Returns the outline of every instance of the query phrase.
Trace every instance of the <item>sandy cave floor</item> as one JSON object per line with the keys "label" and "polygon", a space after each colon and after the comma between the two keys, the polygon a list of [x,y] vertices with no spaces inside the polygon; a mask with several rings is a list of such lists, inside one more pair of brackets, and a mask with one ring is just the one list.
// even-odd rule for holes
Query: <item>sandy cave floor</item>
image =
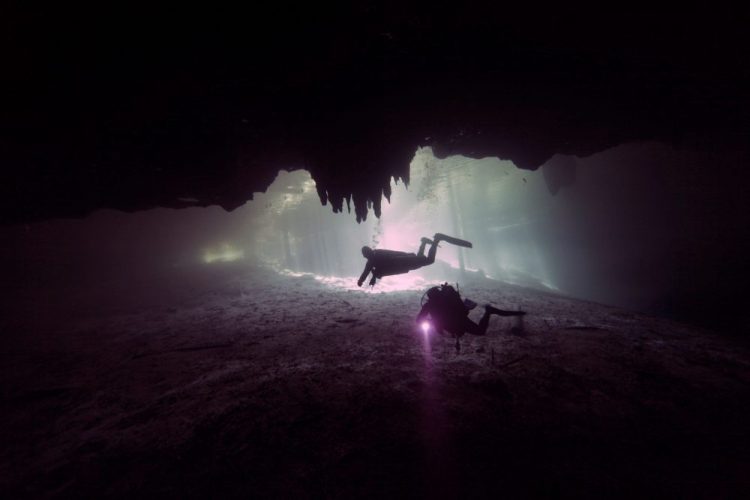
{"label": "sandy cave floor", "polygon": [[1,387],[3,400],[0,488],[9,497],[164,495],[168,496],[377,497],[410,496],[456,497],[540,496],[633,497],[637,496],[746,497],[750,494],[750,354],[747,342],[657,318],[491,281],[463,285],[462,294],[478,302],[529,310],[522,333],[511,333],[511,319],[493,317],[487,337],[463,337],[459,354],[450,338],[432,337],[428,342],[414,324],[422,291],[371,293],[334,288],[309,277],[284,276],[261,268],[233,266],[190,284],[162,282],[159,287],[180,289],[180,293],[158,294],[159,286],[143,290],[162,299],[93,309],[64,318],[16,305],[14,318],[6,311],[3,321]]}

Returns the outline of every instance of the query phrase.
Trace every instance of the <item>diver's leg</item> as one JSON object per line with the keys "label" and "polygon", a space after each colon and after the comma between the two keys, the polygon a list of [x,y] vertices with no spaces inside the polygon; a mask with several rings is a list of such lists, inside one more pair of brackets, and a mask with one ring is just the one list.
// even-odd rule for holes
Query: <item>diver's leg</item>
{"label": "diver's leg", "polygon": [[423,257],[424,255],[424,251],[427,243],[434,243],[429,239],[425,237],[421,238],[421,242],[417,255]]}
{"label": "diver's leg", "polygon": [[484,335],[488,328],[490,316],[493,314],[504,316],[522,316],[526,314],[524,311],[506,311],[495,308],[493,306],[487,305],[485,307],[485,312],[478,324],[473,323],[470,319],[466,318],[464,325],[466,331],[475,335]]}
{"label": "diver's leg", "polygon": [[431,244],[427,257],[425,257],[425,261],[423,265],[429,265],[433,263],[434,263],[438,246],[438,241],[439,240],[435,239],[431,242]]}
{"label": "diver's leg", "polygon": [[445,241],[454,245],[460,246],[468,248],[473,248],[473,244],[471,242],[450,236],[440,233],[436,233],[433,238],[434,242],[437,243],[440,241]]}
{"label": "diver's leg", "polygon": [[501,316],[523,316],[527,313],[524,311],[510,311],[498,309],[488,304],[485,307],[486,312],[490,314],[495,314]]}
{"label": "diver's leg", "polygon": [[472,243],[464,240],[445,235],[441,233],[436,233],[432,241],[426,238],[422,238],[422,242],[419,251],[418,256],[423,257],[424,255],[424,249],[427,243],[431,244],[429,251],[422,266],[434,263],[439,242],[444,241],[460,246],[469,248],[473,247]]}
{"label": "diver's leg", "polygon": [[486,310],[480,321],[478,325],[472,321],[467,317],[464,322],[464,331],[471,334],[476,335],[485,335],[488,328],[490,315],[490,313]]}

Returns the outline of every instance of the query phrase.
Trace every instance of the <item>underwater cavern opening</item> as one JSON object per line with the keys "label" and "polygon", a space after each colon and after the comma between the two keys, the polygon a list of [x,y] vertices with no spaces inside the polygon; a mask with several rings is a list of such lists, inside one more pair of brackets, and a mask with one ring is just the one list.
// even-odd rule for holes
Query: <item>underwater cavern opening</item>
{"label": "underwater cavern opening", "polygon": [[[4,228],[9,244],[3,247],[8,288],[14,290],[8,303],[40,291],[50,297],[49,308],[73,292],[82,297],[136,300],[157,292],[135,293],[142,283],[163,283],[217,272],[231,274],[228,266],[263,265],[290,274],[309,275],[330,286],[377,293],[400,290],[423,290],[433,283],[493,280],[730,330],[743,323],[735,287],[742,278],[745,250],[737,241],[748,241],[744,215],[749,207],[741,183],[731,183],[732,172],[742,167],[744,160],[718,162],[711,154],[680,151],[653,142],[620,146],[586,158],[556,155],[537,171],[524,170],[498,158],[435,157],[429,147],[417,150],[410,165],[410,184],[392,182],[390,200],[383,200],[381,217],[370,216],[358,224],[352,212],[333,213],[330,206],[322,205],[313,180],[307,170],[281,171],[269,189],[230,213],[217,207],[149,210],[130,214],[103,209],[81,220],[61,219]],[[416,253],[422,238],[431,238],[439,232],[473,242],[473,249],[440,242],[434,263],[404,274],[381,278],[374,287],[356,285],[366,263],[359,250],[364,247]],[[728,312],[717,318],[717,306]]]}
{"label": "underwater cavern opening", "polygon": [[[273,185],[248,205],[254,206],[255,237],[251,254],[277,268],[313,274],[353,289],[365,263],[358,250],[362,246],[416,253],[422,238],[441,232],[474,242],[471,249],[441,243],[434,264],[402,275],[384,277],[372,291],[419,288],[438,281],[462,282],[480,279],[492,279],[615,306],[720,326],[711,311],[719,304],[735,304],[734,283],[724,281],[728,273],[736,272],[743,250],[734,244],[736,236],[748,233],[741,210],[748,204],[739,187],[711,168],[732,173],[742,162],[720,164],[712,155],[676,150],[656,143],[628,144],[585,158],[557,155],[536,171],[520,170],[510,162],[493,158],[475,159],[459,156],[437,159],[429,148],[418,149],[410,165],[410,184],[392,183],[390,201],[383,201],[381,218],[369,217],[358,225],[348,213],[335,214],[319,203],[312,180],[305,171],[281,172]],[[725,327],[744,320],[732,314],[725,316]]]}

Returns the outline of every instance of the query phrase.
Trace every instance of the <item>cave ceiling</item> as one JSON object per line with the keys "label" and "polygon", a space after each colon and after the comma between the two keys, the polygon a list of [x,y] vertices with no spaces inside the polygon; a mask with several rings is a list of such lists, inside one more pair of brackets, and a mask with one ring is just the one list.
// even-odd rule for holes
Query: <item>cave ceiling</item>
{"label": "cave ceiling", "polygon": [[321,198],[337,211],[349,206],[358,220],[379,211],[382,194],[388,195],[391,176],[408,181],[409,162],[418,147],[431,147],[436,156],[496,157],[513,161],[518,168],[537,169],[556,154],[585,156],[631,141],[658,141],[679,148],[746,150],[748,142],[747,12],[734,10],[629,8],[576,9],[567,4],[554,9],[482,2],[412,4],[354,2],[338,5],[279,6],[269,9],[222,9],[215,4],[137,7],[65,4],[46,8],[11,3],[6,9],[0,102],[1,223],[14,224],[59,217],[80,217],[102,207],[130,211],[152,208],[219,205],[231,211],[268,187],[280,169],[304,168],[312,172]]}

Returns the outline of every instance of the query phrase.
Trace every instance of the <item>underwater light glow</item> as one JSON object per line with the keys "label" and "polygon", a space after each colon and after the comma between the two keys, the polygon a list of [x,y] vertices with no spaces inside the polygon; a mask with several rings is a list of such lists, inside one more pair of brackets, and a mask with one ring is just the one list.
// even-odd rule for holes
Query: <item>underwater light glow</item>
{"label": "underwater light glow", "polygon": [[232,245],[228,243],[224,243],[218,250],[213,249],[205,250],[203,258],[204,262],[208,264],[216,262],[229,262],[239,260],[244,258],[244,251],[236,248]]}
{"label": "underwater light glow", "polygon": [[431,324],[427,321],[423,321],[420,326],[424,334],[424,335],[428,335],[430,328]]}

